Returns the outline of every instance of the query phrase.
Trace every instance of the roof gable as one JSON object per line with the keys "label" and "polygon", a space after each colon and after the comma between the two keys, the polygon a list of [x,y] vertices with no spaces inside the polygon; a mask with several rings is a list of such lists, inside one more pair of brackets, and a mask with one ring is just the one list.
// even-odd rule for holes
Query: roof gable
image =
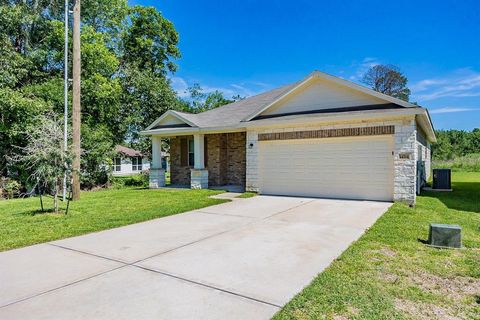
{"label": "roof gable", "polygon": [[[328,109],[334,109],[340,106],[350,107],[362,105],[360,101],[371,101],[362,104],[367,105],[393,103],[403,107],[416,107],[415,105],[373,90],[346,80],[323,73],[318,71],[314,71],[303,80],[297,83],[289,90],[268,104],[258,109],[242,121],[249,121],[260,115],[265,115],[278,109],[280,103],[287,102],[295,96],[308,88],[317,81],[317,89],[321,88],[320,92],[316,92],[317,97],[319,103],[323,104],[323,108]],[[313,108],[316,103],[314,101],[307,101],[311,105],[300,107],[306,110],[299,110],[301,112],[313,110],[319,110]],[[315,99],[315,90],[310,90],[309,94],[300,99]],[[294,104],[290,103],[289,109],[295,108],[295,104],[301,101],[294,101]],[[327,106],[326,103],[337,103],[339,106]],[[329,93],[326,88],[334,89],[335,92]],[[293,113],[286,108],[284,113]],[[348,102],[356,104],[353,105],[347,105]],[[317,95],[324,93],[321,97]],[[328,101],[321,101],[326,98]],[[307,110],[310,106],[313,109]],[[348,93],[346,96],[341,95]]]}
{"label": "roof gable", "polygon": [[193,127],[197,125],[189,118],[194,115],[171,110],[169,110],[163,114],[158,118],[148,127],[145,129],[147,130],[159,128],[178,127]]}
{"label": "roof gable", "polygon": [[299,113],[311,111],[318,111],[328,109],[369,105],[379,105],[387,103],[386,100],[334,83],[318,78],[312,78],[310,81],[306,82],[296,90],[273,104],[259,115],[260,116]]}

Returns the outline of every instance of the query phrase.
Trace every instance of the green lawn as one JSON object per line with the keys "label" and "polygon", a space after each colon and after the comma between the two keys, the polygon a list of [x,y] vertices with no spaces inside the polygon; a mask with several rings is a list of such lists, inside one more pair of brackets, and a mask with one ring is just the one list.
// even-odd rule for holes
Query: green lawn
{"label": "green lawn", "polygon": [[238,198],[249,198],[253,197],[257,195],[257,193],[253,192],[245,192],[240,195],[236,197]]}
{"label": "green lawn", "polygon": [[[224,202],[227,200],[212,199],[208,197],[219,193],[223,191],[201,190],[191,190],[169,189],[153,190],[137,188],[127,188],[125,189],[113,189],[87,192],[83,192],[80,202],[70,202],[70,210],[68,215],[39,212],[40,206],[38,198],[31,198],[0,201],[0,251],[6,250],[29,245],[88,233],[121,226],[156,218],[163,217]],[[52,208],[53,202],[50,198],[44,199],[47,208]]]}
{"label": "green lawn", "polygon": [[[417,207],[411,208],[402,204],[394,204],[361,239],[356,242],[276,315],[274,319],[464,319],[480,319],[480,172],[454,172],[452,177],[454,191],[450,193],[425,193],[417,199]],[[431,248],[423,243],[428,238],[428,227],[430,222],[439,223],[459,224],[463,230],[463,241],[465,248],[459,250]]]}

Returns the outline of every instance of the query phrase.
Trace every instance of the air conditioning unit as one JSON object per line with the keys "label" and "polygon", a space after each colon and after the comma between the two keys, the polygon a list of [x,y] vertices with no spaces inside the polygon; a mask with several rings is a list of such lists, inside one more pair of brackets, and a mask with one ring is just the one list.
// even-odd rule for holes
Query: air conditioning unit
{"label": "air conditioning unit", "polygon": [[432,184],[433,189],[451,190],[451,169],[433,169],[433,186]]}

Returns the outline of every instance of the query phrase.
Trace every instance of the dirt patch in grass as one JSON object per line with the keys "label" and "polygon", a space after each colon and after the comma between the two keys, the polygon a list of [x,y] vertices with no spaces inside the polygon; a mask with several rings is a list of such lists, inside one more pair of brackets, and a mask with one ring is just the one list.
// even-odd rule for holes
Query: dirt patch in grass
{"label": "dirt patch in grass", "polygon": [[392,284],[397,283],[399,280],[399,276],[395,274],[387,272],[379,272],[379,278],[385,282]]}
{"label": "dirt patch in grass", "polygon": [[463,277],[443,278],[429,273],[413,274],[409,279],[417,286],[427,292],[443,296],[446,296],[457,301],[458,300],[463,299],[468,296],[474,297],[480,293],[480,279],[478,279],[467,277]]}
{"label": "dirt patch in grass", "polygon": [[389,257],[394,257],[396,256],[396,252],[393,250],[387,247],[385,247],[375,251],[376,252],[384,256]]}
{"label": "dirt patch in grass", "polygon": [[405,313],[415,319],[422,320],[461,320],[462,318],[457,317],[450,314],[451,311],[449,309],[443,308],[437,305],[421,302],[415,302],[407,300],[401,299],[395,299],[395,307],[396,309]]}
{"label": "dirt patch in grass", "polygon": [[352,306],[348,306],[347,309],[347,313],[342,315],[338,314],[333,315],[333,319],[336,320],[347,320],[351,319],[355,316],[358,316],[360,312],[360,310],[359,309]]}

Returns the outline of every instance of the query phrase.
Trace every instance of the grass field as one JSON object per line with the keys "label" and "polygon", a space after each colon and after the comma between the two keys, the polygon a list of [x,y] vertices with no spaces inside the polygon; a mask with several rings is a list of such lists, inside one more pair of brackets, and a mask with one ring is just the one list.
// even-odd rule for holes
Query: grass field
{"label": "grass field", "polygon": [[245,192],[243,193],[236,198],[249,198],[253,197],[257,195],[257,193],[251,192]]}
{"label": "grass field", "polygon": [[433,160],[432,167],[437,168],[450,168],[454,171],[463,171],[476,172],[480,172],[480,153],[473,154],[469,154],[464,156],[457,157],[451,160]]}
{"label": "grass field", "polygon": [[[70,202],[70,210],[68,215],[39,212],[40,206],[38,197],[0,201],[0,251],[68,237],[121,226],[156,218],[167,216],[224,202],[226,200],[212,199],[208,197],[222,192],[209,190],[169,189],[153,190],[137,188],[122,188],[87,192],[83,192],[80,202]],[[52,198],[43,198],[47,209],[53,208]]]}
{"label": "grass field", "polygon": [[[276,315],[275,319],[409,319],[480,319],[480,172],[454,172],[452,177],[454,191],[450,193],[425,193],[418,197],[416,207],[412,208],[398,203],[393,205],[361,239],[356,242]],[[429,223],[439,223],[458,224],[462,227],[464,249],[457,250],[447,249],[436,249],[423,244],[428,237]]]}

